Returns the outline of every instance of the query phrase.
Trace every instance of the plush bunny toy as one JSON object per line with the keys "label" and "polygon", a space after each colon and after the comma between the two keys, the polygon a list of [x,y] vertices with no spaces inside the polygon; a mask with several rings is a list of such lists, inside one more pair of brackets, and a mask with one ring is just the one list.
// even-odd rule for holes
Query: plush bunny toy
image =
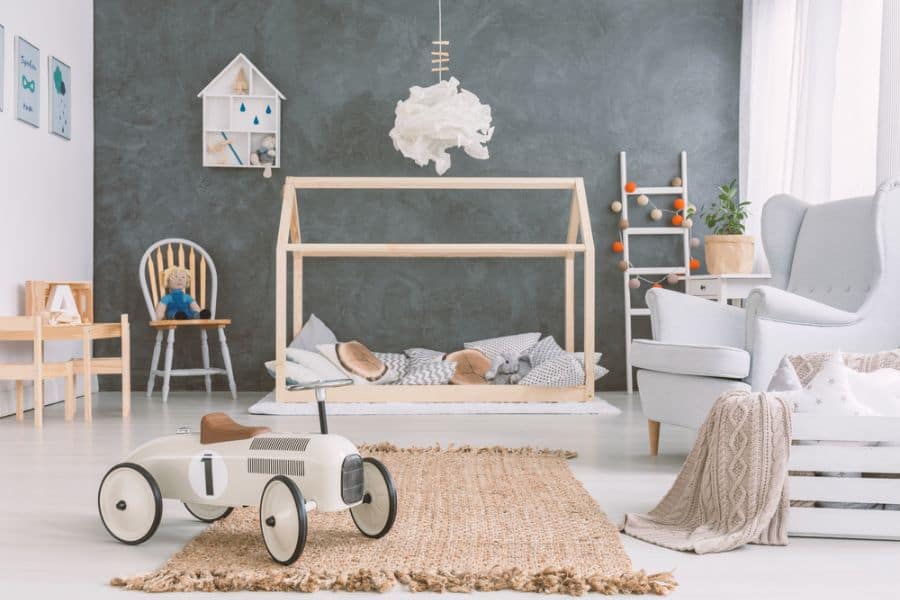
{"label": "plush bunny toy", "polygon": [[201,309],[191,296],[184,291],[191,280],[191,273],[181,266],[173,266],[164,271],[164,280],[169,291],[166,295],[162,297],[156,308],[156,314],[157,320],[167,319],[172,320],[199,319],[210,319],[210,311],[206,309]]}

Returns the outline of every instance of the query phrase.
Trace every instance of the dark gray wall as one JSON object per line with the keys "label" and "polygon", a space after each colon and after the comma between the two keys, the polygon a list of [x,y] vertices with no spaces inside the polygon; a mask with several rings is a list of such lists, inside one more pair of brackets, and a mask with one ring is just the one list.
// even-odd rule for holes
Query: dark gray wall
{"label": "dark gray wall", "polygon": [[[282,177],[290,175],[435,176],[394,151],[389,137],[396,101],[407,96],[409,86],[432,83],[428,54],[436,28],[436,2],[417,0],[221,1],[95,0],[95,104],[96,136],[95,277],[98,318],[111,319],[124,310],[132,315],[134,382],[144,382],[153,342],[137,280],[137,265],[144,248],[162,236],[190,237],[210,250],[220,270],[220,314],[234,319],[230,337],[239,388],[249,390],[272,387],[261,365],[274,355],[274,251]],[[533,0],[459,0],[444,2],[444,33],[451,42],[452,73],[492,108],[496,132],[487,162],[472,160],[455,150],[449,176],[584,176],[597,246],[597,340],[611,374],[601,381],[602,389],[624,388],[622,282],[609,246],[617,234],[617,218],[607,208],[618,196],[618,150],[628,150],[631,174],[642,183],[662,185],[678,172],[678,151],[688,151],[692,201],[700,205],[714,198],[715,186],[737,176],[740,9],[739,0]],[[317,312],[343,339],[357,338],[378,350],[399,350],[412,344],[451,349],[470,339],[538,329],[562,339],[562,261],[308,261],[305,310]],[[303,204],[304,238],[314,241],[552,241],[564,235],[567,204],[562,195],[461,193],[365,194],[319,193]],[[255,170],[201,168],[201,102],[195,95],[239,52],[243,52],[285,93],[281,169],[268,181]],[[199,343],[182,337],[176,362],[199,361]],[[675,250],[655,241],[641,249],[648,260],[666,260]],[[633,224],[647,219],[636,209]]]}

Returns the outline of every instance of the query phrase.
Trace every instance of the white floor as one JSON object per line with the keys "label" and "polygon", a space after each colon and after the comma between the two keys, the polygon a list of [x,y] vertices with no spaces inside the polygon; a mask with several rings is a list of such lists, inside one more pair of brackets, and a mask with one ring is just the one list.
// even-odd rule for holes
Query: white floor
{"label": "white floor", "polygon": [[[96,512],[97,485],[105,471],[139,443],[185,425],[197,428],[201,414],[221,409],[247,423],[268,425],[284,430],[316,430],[315,417],[247,416],[245,408],[260,398],[258,394],[242,394],[236,403],[222,394],[172,394],[167,406],[134,393],[132,420],[121,421],[117,395],[103,393],[95,403],[93,424],[63,422],[61,404],[47,408],[43,432],[36,432],[29,421],[18,423],[12,417],[0,419],[0,598],[98,598],[118,594],[121,599],[139,595],[106,586],[109,577],[151,571],[203,528],[178,503],[167,501],[163,521],[153,539],[138,548],[117,543],[104,531]],[[663,427],[660,457],[652,458],[646,454],[646,427],[636,399],[619,392],[603,396],[624,411],[620,416],[509,415],[337,416],[330,419],[331,430],[357,442],[386,440],[399,444],[461,443],[518,446],[526,445],[576,449],[580,456],[570,463],[575,473],[617,523],[625,511],[648,511],[668,489],[692,441],[692,432]],[[673,597],[688,599],[768,599],[891,598],[900,598],[900,543],[809,539],[793,539],[787,548],[752,546],[725,554],[700,556],[673,552],[623,536],[623,542],[636,567],[653,571],[674,569],[681,586]],[[486,599],[523,598],[525,593],[475,593]],[[250,598],[252,593],[230,593],[228,598]],[[408,593],[391,592],[390,597],[414,596]],[[383,595],[353,594],[355,598]],[[330,591],[318,596],[335,597]]]}

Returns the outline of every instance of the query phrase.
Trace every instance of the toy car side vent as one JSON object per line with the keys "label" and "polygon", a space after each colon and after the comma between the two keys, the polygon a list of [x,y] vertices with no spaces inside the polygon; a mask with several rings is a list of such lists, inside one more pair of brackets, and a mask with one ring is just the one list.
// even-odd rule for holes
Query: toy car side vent
{"label": "toy car side vent", "polygon": [[301,460],[259,458],[249,457],[247,465],[248,473],[253,473],[279,475],[285,475],[299,477],[305,476],[305,463]]}
{"label": "toy car side vent", "polygon": [[302,452],[306,451],[311,438],[281,437],[254,437],[250,445],[250,450],[266,450],[285,451]]}
{"label": "toy car side vent", "polygon": [[362,500],[364,488],[364,468],[362,458],[357,454],[347,455],[342,464],[341,482],[342,492],[342,499],[345,504],[353,504]]}

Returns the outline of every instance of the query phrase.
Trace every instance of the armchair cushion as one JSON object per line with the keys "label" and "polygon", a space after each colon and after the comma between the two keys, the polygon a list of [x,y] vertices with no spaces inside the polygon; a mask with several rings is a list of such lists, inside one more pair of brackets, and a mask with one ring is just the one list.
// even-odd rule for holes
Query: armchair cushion
{"label": "armchair cushion", "polygon": [[808,325],[824,327],[843,326],[852,325],[860,319],[860,315],[842,310],[793,293],[768,286],[760,286],[749,293],[746,304],[748,321],[762,319],[800,325]]}
{"label": "armchair cushion", "polygon": [[669,290],[653,288],[646,293],[646,301],[651,313],[651,324],[654,340],[670,343],[736,347],[741,349],[745,344],[745,314],[743,309]]}
{"label": "armchair cushion", "polygon": [[[742,379],[748,375],[750,370],[750,353],[740,348],[710,345],[678,344],[639,339],[633,341],[631,348],[632,364],[641,369],[678,374],[704,376],[733,379]],[[712,302],[705,301],[712,306]]]}

